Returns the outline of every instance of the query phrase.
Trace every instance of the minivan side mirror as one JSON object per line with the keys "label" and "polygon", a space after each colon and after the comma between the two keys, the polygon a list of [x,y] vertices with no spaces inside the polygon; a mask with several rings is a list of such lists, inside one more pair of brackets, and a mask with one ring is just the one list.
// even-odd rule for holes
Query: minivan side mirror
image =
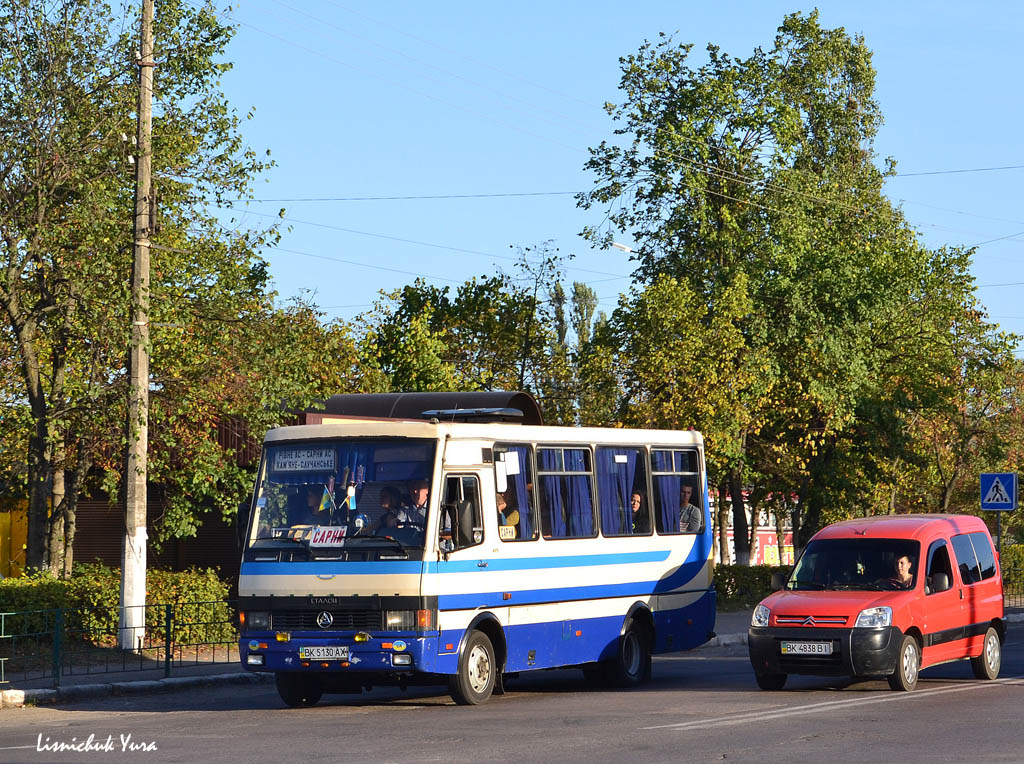
{"label": "minivan side mirror", "polygon": [[785,586],[786,579],[786,575],[778,572],[773,572],[771,578],[771,589],[774,591],[782,590]]}
{"label": "minivan side mirror", "polygon": [[931,578],[931,588],[933,592],[941,592],[950,589],[950,583],[948,575],[945,573],[935,573]]}

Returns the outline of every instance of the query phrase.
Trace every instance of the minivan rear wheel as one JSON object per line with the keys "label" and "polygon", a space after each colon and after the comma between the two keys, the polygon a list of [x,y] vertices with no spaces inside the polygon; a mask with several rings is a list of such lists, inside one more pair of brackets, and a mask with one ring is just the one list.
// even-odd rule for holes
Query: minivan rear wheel
{"label": "minivan rear wheel", "polygon": [[977,679],[993,680],[998,677],[1001,666],[1001,643],[996,628],[989,627],[986,633],[981,655],[971,658],[971,664],[974,675]]}
{"label": "minivan rear wheel", "polygon": [[911,691],[916,687],[920,668],[920,649],[916,640],[908,635],[903,638],[898,655],[897,665],[893,674],[888,677],[888,683],[893,690],[902,691]]}

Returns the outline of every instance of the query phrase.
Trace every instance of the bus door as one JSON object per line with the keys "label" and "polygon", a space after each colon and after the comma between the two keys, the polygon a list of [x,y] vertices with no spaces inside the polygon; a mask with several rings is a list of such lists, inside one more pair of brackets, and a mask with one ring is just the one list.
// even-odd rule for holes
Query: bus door
{"label": "bus door", "polygon": [[440,557],[438,564],[440,598],[454,605],[443,609],[476,609],[490,604],[487,593],[492,577],[483,575],[488,572],[491,559],[485,546],[481,485],[481,476],[474,472],[461,471],[444,474],[440,509],[438,546]]}

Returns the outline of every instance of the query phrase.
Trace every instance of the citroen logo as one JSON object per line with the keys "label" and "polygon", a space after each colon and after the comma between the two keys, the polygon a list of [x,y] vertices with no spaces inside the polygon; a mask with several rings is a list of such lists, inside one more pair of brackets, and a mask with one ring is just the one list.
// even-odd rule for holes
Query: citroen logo
{"label": "citroen logo", "polygon": [[322,629],[326,629],[332,625],[333,621],[333,617],[329,611],[323,611],[318,614],[316,621],[317,625]]}
{"label": "citroen logo", "polygon": [[808,616],[803,620],[802,625],[806,626],[810,626],[814,625],[815,622],[813,616]]}

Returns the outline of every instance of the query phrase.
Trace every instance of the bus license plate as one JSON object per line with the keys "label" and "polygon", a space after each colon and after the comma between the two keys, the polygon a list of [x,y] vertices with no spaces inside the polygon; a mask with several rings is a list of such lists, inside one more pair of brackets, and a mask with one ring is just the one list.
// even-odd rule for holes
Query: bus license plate
{"label": "bus license plate", "polygon": [[791,642],[783,641],[781,644],[781,653],[787,655],[831,655],[833,651],[832,648],[832,642],[828,641],[824,642]]}
{"label": "bus license plate", "polygon": [[299,655],[300,659],[313,660],[349,660],[349,646],[307,646],[299,648]]}

